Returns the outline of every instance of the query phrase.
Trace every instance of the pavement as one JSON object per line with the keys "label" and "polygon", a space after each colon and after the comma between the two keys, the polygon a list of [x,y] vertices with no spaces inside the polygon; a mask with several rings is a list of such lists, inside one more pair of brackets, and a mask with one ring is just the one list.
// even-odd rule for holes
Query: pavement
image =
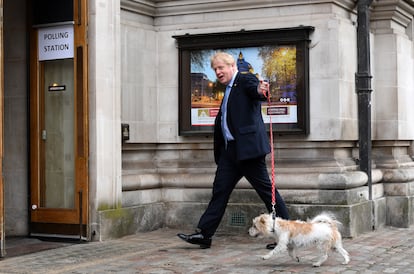
{"label": "pavement", "polygon": [[245,274],[272,273],[344,273],[348,274],[359,273],[414,273],[414,227],[404,228],[385,227],[353,238],[344,238],[343,243],[344,247],[350,254],[351,262],[347,265],[341,265],[342,257],[336,253],[331,253],[327,261],[320,268],[312,267],[312,263],[316,257],[316,248],[299,249],[300,262],[293,261],[287,254],[282,254],[267,260],[263,260],[259,257],[267,252],[265,246],[270,239],[259,239],[250,237],[247,233],[228,234],[220,233],[214,236],[212,247],[208,249],[200,249],[179,239],[176,235],[179,232],[190,232],[164,228],[150,232],[140,233],[117,239],[100,242],[88,242],[68,245],[15,257],[7,257],[0,259],[0,273],[46,273],[50,274],[59,273],[144,273],[165,274],[174,273],[241,273]]}

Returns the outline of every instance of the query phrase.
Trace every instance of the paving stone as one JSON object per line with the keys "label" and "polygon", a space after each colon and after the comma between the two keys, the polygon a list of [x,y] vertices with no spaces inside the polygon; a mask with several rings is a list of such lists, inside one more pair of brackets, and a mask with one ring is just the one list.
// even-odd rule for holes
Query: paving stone
{"label": "paving stone", "polygon": [[347,274],[362,273],[414,273],[414,227],[404,228],[385,227],[359,236],[353,239],[345,238],[343,242],[344,247],[350,254],[351,260],[348,265],[341,265],[342,257],[335,253],[331,253],[327,261],[319,268],[312,267],[312,263],[317,257],[315,248],[299,249],[298,254],[301,259],[299,263],[292,260],[287,253],[264,261],[259,257],[267,253],[265,246],[270,240],[252,238],[243,233],[229,235],[219,234],[213,238],[213,243],[211,249],[202,249],[184,242],[176,237],[178,231],[171,229],[162,229],[151,232],[141,233],[118,239],[101,242],[93,242],[69,245],[15,257],[8,257],[0,259],[0,273],[17,273],[21,274],[42,273],[54,274],[61,273],[83,274],[98,273],[118,273],[122,274],[137,273],[149,274],[192,273],[211,273],[216,274],[241,273],[245,274],[270,273],[322,273],[326,274],[335,273]]}

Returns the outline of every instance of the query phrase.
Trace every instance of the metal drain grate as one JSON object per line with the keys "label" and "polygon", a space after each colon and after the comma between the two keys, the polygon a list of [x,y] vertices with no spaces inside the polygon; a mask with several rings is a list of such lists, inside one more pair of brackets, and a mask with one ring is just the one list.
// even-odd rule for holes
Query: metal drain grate
{"label": "metal drain grate", "polygon": [[230,225],[233,226],[245,226],[246,224],[246,217],[244,213],[238,212],[240,213],[233,213],[231,214]]}

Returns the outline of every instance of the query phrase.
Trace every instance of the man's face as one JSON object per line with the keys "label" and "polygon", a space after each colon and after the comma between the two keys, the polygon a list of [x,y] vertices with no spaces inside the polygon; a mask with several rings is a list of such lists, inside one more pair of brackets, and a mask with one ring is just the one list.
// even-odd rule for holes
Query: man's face
{"label": "man's face", "polygon": [[217,78],[220,83],[225,85],[229,84],[236,70],[235,65],[231,65],[227,64],[221,60],[217,59],[213,62],[213,65],[212,67],[215,72]]}

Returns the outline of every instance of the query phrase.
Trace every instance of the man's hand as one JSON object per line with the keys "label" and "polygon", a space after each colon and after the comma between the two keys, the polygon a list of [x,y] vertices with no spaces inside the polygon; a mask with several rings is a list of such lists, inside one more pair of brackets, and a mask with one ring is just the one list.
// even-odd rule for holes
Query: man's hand
{"label": "man's hand", "polygon": [[259,84],[257,89],[259,94],[263,94],[263,97],[264,95],[267,99],[270,95],[269,90],[269,84],[268,80],[261,80],[260,79]]}

